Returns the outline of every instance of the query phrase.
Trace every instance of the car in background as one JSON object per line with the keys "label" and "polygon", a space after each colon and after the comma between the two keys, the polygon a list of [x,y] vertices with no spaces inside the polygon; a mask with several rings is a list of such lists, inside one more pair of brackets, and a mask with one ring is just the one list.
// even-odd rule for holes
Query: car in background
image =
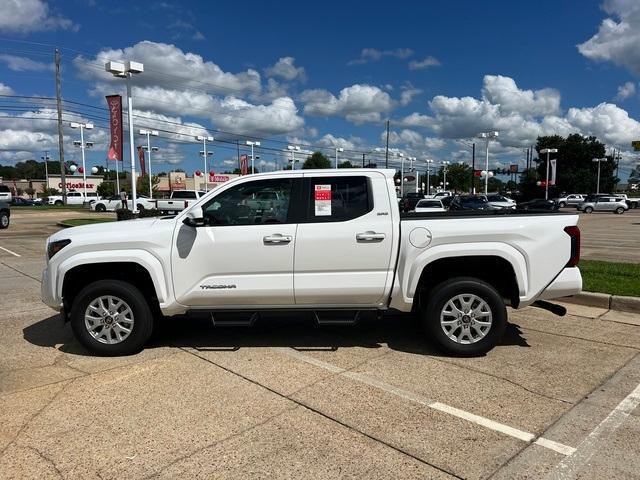
{"label": "car in background", "polygon": [[590,201],[583,202],[577,205],[577,210],[586,213],[591,213],[595,211],[601,211],[612,212],[618,214],[623,214],[629,207],[624,199],[620,197],[610,196],[604,196],[602,197],[598,197]]}
{"label": "car in background", "polygon": [[519,203],[515,206],[517,210],[547,211],[555,211],[559,209],[559,204],[555,200],[547,199],[535,199],[528,201]]}
{"label": "car in background", "polygon": [[453,192],[444,190],[446,191],[441,191],[434,194],[424,196],[426,197],[424,198],[442,198],[450,196],[453,196]]}
{"label": "car in background", "polygon": [[0,201],[0,229],[4,229],[8,228],[10,221],[10,208],[9,204],[3,201]]}
{"label": "car in background", "polygon": [[417,192],[407,192],[404,196],[399,202],[399,207],[401,212],[407,212],[412,211],[415,207],[419,200],[423,199],[425,197],[421,193]]}
{"label": "car in background", "polygon": [[580,203],[584,201],[587,195],[579,194],[570,194],[554,199],[554,200],[558,205],[561,209],[567,206],[576,206]]}
{"label": "car in background", "polygon": [[493,207],[509,208],[513,209],[516,208],[516,201],[512,199],[499,194],[489,194],[485,196],[485,197],[490,205],[495,206]]}
{"label": "car in background", "polygon": [[443,197],[439,198],[439,199],[442,204],[444,208],[448,210],[452,201],[453,201],[454,197],[455,196],[451,195],[449,196]]}
{"label": "car in background", "polygon": [[624,199],[626,202],[630,209],[635,209],[639,207],[640,205],[640,198],[636,198],[630,197],[626,194],[615,194],[616,197],[620,197]]}
{"label": "car in background", "polygon": [[11,202],[12,198],[12,193],[10,188],[6,185],[4,185],[0,184],[0,202]]}
{"label": "car in background", "polygon": [[[90,205],[90,209],[98,212],[113,211],[122,208],[122,203],[120,195],[114,195],[106,199],[100,199],[91,204]],[[137,210],[152,209],[156,208],[155,202],[144,195],[137,196]],[[128,201],[128,205],[131,209],[131,198]]]}
{"label": "car in background", "polygon": [[459,210],[502,210],[502,207],[496,207],[490,204],[484,196],[485,195],[458,195],[453,198],[449,207],[450,211]]}
{"label": "car in background", "polygon": [[[101,197],[94,192],[87,192],[87,196],[85,197],[84,193],[79,191],[72,191],[67,191],[67,205],[77,205],[81,206],[87,203],[91,204],[100,199]],[[62,206],[64,203],[62,195],[53,195],[48,197],[48,204],[51,205]]]}
{"label": "car in background", "polygon": [[172,213],[176,214],[183,210],[206,194],[204,191],[188,190],[176,190],[172,191],[169,199],[161,199],[155,200],[156,208],[162,212]]}
{"label": "car in background", "polygon": [[35,202],[34,200],[30,199],[26,199],[22,197],[12,197],[14,198],[10,201],[11,206],[27,206],[42,205],[42,203],[40,202]]}
{"label": "car in background", "polygon": [[413,210],[417,213],[438,212],[444,212],[446,210],[442,204],[441,200],[437,199],[420,199]]}

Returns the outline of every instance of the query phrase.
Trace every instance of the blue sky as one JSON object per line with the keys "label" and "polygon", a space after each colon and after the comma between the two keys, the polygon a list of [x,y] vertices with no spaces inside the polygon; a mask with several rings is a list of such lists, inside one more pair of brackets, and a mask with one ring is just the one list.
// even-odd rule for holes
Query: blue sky
{"label": "blue sky", "polygon": [[[96,144],[88,164],[104,163],[107,141],[104,117],[104,95],[123,92],[123,83],[110,78],[100,67],[105,59],[143,61],[148,71],[134,80],[135,129],[153,127],[160,131],[155,171],[181,167],[190,172],[201,166],[193,136],[207,132],[223,142],[213,144],[216,171],[232,168],[236,160],[235,139],[262,138],[261,168],[271,169],[287,160],[282,150],[289,143],[331,154],[335,145],[345,149],[340,158],[360,160],[363,152],[380,165],[385,119],[391,119],[391,148],[421,160],[471,161],[468,145],[478,131],[499,130],[501,140],[492,147],[491,164],[525,163],[523,150],[542,134],[594,133],[610,147],[623,148],[622,178],[637,161],[629,142],[640,137],[638,92],[640,25],[640,5],[635,0],[514,2],[508,1],[348,2],[296,3],[198,1],[130,2],[98,0],[0,0],[5,13],[0,20],[0,95],[0,136],[0,163],[7,164],[41,155],[43,149],[58,150],[51,102],[14,96],[53,96],[52,47],[60,46],[63,56],[63,97],[82,104],[65,103],[65,120],[93,121],[97,127],[90,135]],[[66,126],[67,159],[79,157],[71,143],[77,134]]]}

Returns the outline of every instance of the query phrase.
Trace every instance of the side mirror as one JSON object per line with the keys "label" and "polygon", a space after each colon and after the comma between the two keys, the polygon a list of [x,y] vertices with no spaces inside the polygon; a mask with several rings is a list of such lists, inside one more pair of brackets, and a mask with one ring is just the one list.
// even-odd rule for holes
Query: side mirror
{"label": "side mirror", "polygon": [[188,211],[184,220],[183,221],[184,224],[191,227],[196,227],[205,225],[203,212],[201,207],[197,206],[192,208]]}

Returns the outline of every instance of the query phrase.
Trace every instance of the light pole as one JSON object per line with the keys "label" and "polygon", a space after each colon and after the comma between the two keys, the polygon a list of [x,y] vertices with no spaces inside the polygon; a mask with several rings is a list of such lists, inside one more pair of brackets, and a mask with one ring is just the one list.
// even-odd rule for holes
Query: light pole
{"label": "light pole", "polygon": [[443,181],[446,191],[447,180],[446,182],[446,177],[448,169],[448,165],[450,165],[450,162],[448,161],[444,161],[442,162],[443,168]]}
{"label": "light pole", "polygon": [[435,163],[433,159],[426,159],[425,161],[427,164],[427,195],[430,195],[430,172],[431,164]]}
{"label": "light pole", "polygon": [[41,157],[42,160],[43,158],[45,165],[45,185],[48,191],[49,186],[48,185],[48,160],[50,160],[50,158],[48,154],[49,153],[48,151],[44,151],[44,156]]}
{"label": "light pole", "polygon": [[152,151],[157,152],[159,148],[155,147],[151,147],[150,142],[150,136],[158,136],[158,131],[154,130],[140,129],[139,132],[140,135],[146,135],[147,139],[147,145],[146,149],[148,153],[148,166],[149,188],[149,198],[152,199],[152,188],[151,167],[151,155]]}
{"label": "light pole", "polygon": [[485,167],[485,171],[488,173],[485,177],[485,195],[488,194],[488,184],[489,174],[488,176],[489,168],[489,146],[490,140],[498,137],[499,132],[495,131],[480,133],[477,137],[486,139],[486,150]]}
{"label": "light pole", "polygon": [[212,156],[214,152],[207,152],[207,142],[213,142],[214,138],[211,136],[203,136],[199,135],[195,137],[197,141],[201,141],[203,144],[203,150],[199,152],[202,157],[203,155],[204,161],[205,188],[205,192],[209,191],[208,190],[208,183],[206,179],[208,178],[208,169],[207,162],[208,156]]}
{"label": "light pole", "polygon": [[254,146],[258,147],[262,144],[258,141],[246,141],[246,145],[251,146],[251,173],[253,174],[255,173],[254,164]]}
{"label": "light pole", "polygon": [[[85,123],[71,122],[70,125],[73,129],[80,128],[80,143],[82,163],[82,167],[84,195],[84,200],[85,202],[87,197],[86,184],[86,176],[85,153],[85,146],[87,146],[88,147],[93,145],[93,142],[89,142],[85,145],[84,137],[84,130],[87,129],[88,130],[93,129],[93,124],[89,123]],[[91,143],[91,145],[88,144]]]}
{"label": "light pole", "polygon": [[296,151],[300,151],[300,147],[298,146],[288,145],[287,148],[292,154],[292,170],[295,170],[295,161],[296,163],[295,157],[295,153]]}
{"label": "light pole", "polygon": [[600,178],[600,165],[602,161],[608,161],[608,159],[606,158],[595,158],[591,160],[593,161],[591,162],[597,162],[598,166],[597,175],[597,189],[596,194],[599,194]]}
{"label": "light pole", "polygon": [[545,200],[548,200],[548,196],[549,176],[549,164],[550,162],[549,157],[551,153],[557,153],[559,149],[551,149],[547,148],[545,149],[541,149],[540,152],[542,154],[546,154],[546,172],[545,193]]}
{"label": "light pole", "polygon": [[340,147],[335,147],[335,167],[337,170],[338,166],[338,152],[344,152],[344,148]]}
{"label": "light pole", "polygon": [[130,61],[120,62],[109,61],[105,65],[105,70],[117,77],[126,79],[127,99],[128,112],[129,130],[130,156],[131,172],[132,208],[132,212],[137,214],[137,196],[136,187],[135,164],[134,131],[133,122],[131,86],[130,78],[134,75],[144,72],[144,67],[142,63]]}

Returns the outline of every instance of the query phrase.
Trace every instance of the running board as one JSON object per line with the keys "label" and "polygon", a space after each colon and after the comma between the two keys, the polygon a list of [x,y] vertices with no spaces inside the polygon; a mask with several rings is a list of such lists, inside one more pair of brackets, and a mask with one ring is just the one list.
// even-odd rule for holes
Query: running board
{"label": "running board", "polygon": [[345,318],[345,316],[353,312],[345,311],[313,311],[316,323],[320,326],[341,325],[354,325],[359,321],[361,311],[356,311],[351,318]]}
{"label": "running board", "polygon": [[244,318],[232,318],[235,317],[242,317],[242,314],[225,312],[232,317],[227,319],[221,318],[225,314],[211,312],[210,315],[212,323],[214,327],[252,327],[260,317],[260,313],[256,312],[252,313],[248,319]]}

